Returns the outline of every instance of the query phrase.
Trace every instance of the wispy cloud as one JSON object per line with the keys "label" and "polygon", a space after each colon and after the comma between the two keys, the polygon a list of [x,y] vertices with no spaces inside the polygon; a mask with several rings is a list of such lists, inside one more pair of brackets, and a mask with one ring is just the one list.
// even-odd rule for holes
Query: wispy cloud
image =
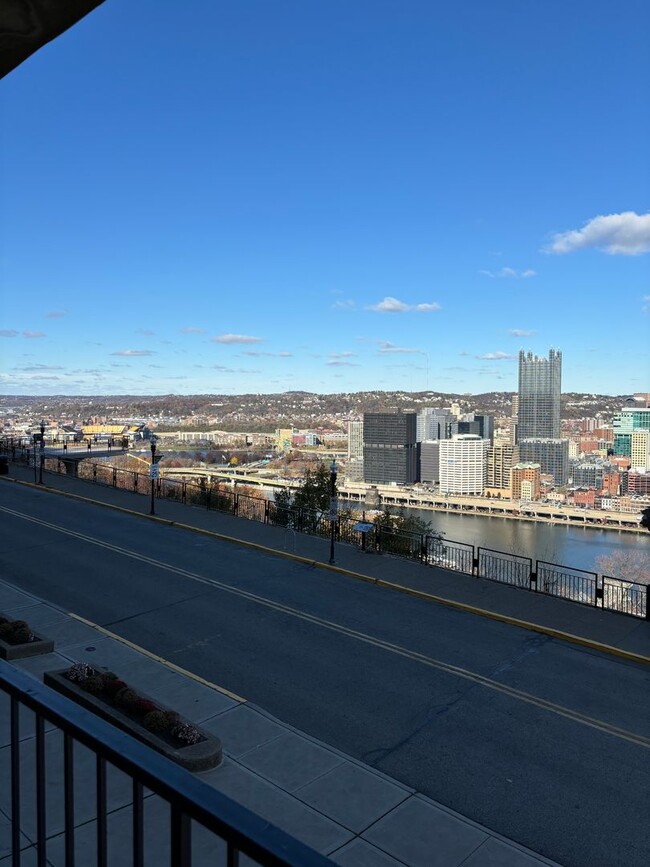
{"label": "wispy cloud", "polygon": [[335,359],[331,359],[326,362],[327,366],[344,367],[359,367],[360,365],[356,363],[343,360]]}
{"label": "wispy cloud", "polygon": [[245,335],[227,333],[222,335],[217,336],[210,338],[210,342],[213,342],[221,344],[254,344],[263,342],[262,338]]}
{"label": "wispy cloud", "polygon": [[241,355],[252,357],[277,357],[284,358],[293,357],[292,353],[284,351],[280,352],[259,351],[251,350],[242,351]]}
{"label": "wispy cloud", "polygon": [[638,255],[650,251],[650,213],[640,214],[630,211],[620,213],[594,217],[580,229],[554,234],[544,252],[564,254],[587,248],[596,248],[612,255]]}
{"label": "wispy cloud", "polygon": [[519,271],[511,267],[503,267],[497,271],[493,271],[485,269],[480,269],[479,274],[492,278],[503,278],[526,279],[536,276],[537,272],[529,268]]}
{"label": "wispy cloud", "polygon": [[223,373],[251,374],[259,374],[261,371],[254,369],[237,368],[233,368],[223,365],[215,364],[211,365],[211,369],[219,371]]}
{"label": "wispy cloud", "polygon": [[139,328],[141,329],[137,329],[135,333],[146,336],[152,336],[156,334],[153,330],[146,328]]}
{"label": "wispy cloud", "polygon": [[513,360],[517,356],[501,351],[497,351],[475,356],[478,360]]}
{"label": "wispy cloud", "polygon": [[347,351],[345,352],[332,352],[328,353],[328,357],[334,359],[342,359],[352,357],[356,357],[356,353]]}
{"label": "wispy cloud", "polygon": [[46,334],[41,331],[34,331],[26,330],[22,332],[22,337],[30,339],[37,339],[46,337]]}
{"label": "wispy cloud", "polygon": [[420,303],[412,305],[408,304],[388,295],[380,302],[374,305],[371,305],[365,308],[373,312],[386,313],[423,312],[433,312],[441,309],[440,305],[436,302],[428,303]]}
{"label": "wispy cloud", "polygon": [[200,334],[205,333],[206,329],[201,327],[187,326],[180,329],[181,333],[188,334]]}
{"label": "wispy cloud", "polygon": [[15,370],[28,373],[33,373],[45,371],[57,371],[64,370],[63,366],[40,364],[37,364],[29,366],[15,368]]}
{"label": "wispy cloud", "polygon": [[534,330],[528,329],[511,329],[508,333],[514,337],[528,337],[538,333]]}
{"label": "wispy cloud", "polygon": [[138,357],[151,356],[158,353],[152,350],[146,350],[126,349],[128,350],[117,351],[110,353],[112,356],[131,357]]}
{"label": "wispy cloud", "polygon": [[330,306],[335,310],[348,311],[355,310],[356,306],[354,301],[350,299],[343,300],[338,300]]}
{"label": "wispy cloud", "polygon": [[385,341],[380,343],[379,353],[390,353],[413,354],[424,354],[421,350],[414,348],[399,347],[389,342]]}
{"label": "wispy cloud", "polygon": [[5,338],[13,338],[18,336],[19,332],[14,329],[0,329],[0,337]]}
{"label": "wispy cloud", "polygon": [[57,310],[53,310],[46,313],[46,318],[53,319],[62,318],[66,315],[66,311]]}

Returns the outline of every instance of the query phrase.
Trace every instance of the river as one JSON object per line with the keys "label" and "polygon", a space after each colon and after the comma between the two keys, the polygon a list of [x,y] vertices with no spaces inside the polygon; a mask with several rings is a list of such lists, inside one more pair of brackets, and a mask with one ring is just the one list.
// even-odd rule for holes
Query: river
{"label": "river", "polygon": [[442,531],[447,539],[495,549],[586,570],[603,571],[597,568],[597,558],[619,552],[634,552],[647,559],[650,570],[650,532],[643,535],[609,529],[585,528],[511,519],[412,509],[406,511],[430,523],[433,530]]}

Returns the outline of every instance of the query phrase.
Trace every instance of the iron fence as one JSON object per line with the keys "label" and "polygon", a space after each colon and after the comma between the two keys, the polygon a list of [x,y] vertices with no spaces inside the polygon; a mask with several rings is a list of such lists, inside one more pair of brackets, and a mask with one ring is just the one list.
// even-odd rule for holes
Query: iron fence
{"label": "iron fence", "polygon": [[[474,575],[511,586],[530,590],[628,615],[650,619],[648,603],[648,585],[605,576],[600,581],[596,573],[483,547],[476,548],[470,544],[430,535],[406,532],[376,524],[363,536],[353,528],[357,520],[343,512],[336,517],[335,540],[359,545],[363,543],[364,550],[372,550],[416,560],[426,565]],[[274,501],[207,484],[203,479],[200,484],[171,479],[159,479],[154,486],[155,496],[289,529],[293,531],[325,538],[330,534],[329,512],[279,506]],[[93,460],[80,477],[95,483],[146,494],[150,493],[150,476],[146,474],[100,464]],[[63,473],[67,471],[63,461],[56,457],[45,459],[44,468],[48,471]],[[17,450],[15,460],[29,461],[31,448]],[[13,453],[11,444],[0,441],[0,451]]]}
{"label": "iron fence", "polygon": [[597,573],[565,566],[544,561],[537,561],[537,587],[540,592],[589,605],[597,605],[598,591]]}
{"label": "iron fence", "polygon": [[[153,843],[158,866],[192,867],[192,842],[199,842],[216,865],[237,867],[240,852],[258,864],[280,867],[326,867],[331,861],[226,796],[145,745],[6,662],[0,660],[0,709],[8,719],[8,777],[5,782],[9,805],[11,867],[20,867],[21,855],[36,856],[29,862],[46,867],[49,839],[62,833],[66,866],[106,867],[109,852],[118,849],[122,857],[130,848],[133,866],[151,862]],[[118,806],[129,813],[130,832],[109,841],[109,816]],[[85,833],[94,823],[95,857],[91,857],[85,845],[83,859],[77,856],[75,841],[77,826],[83,823]],[[25,843],[20,828],[28,827],[37,852],[20,852]],[[152,809],[151,792],[167,806],[165,810]],[[166,857],[158,854],[166,848]]]}
{"label": "iron fence", "polygon": [[467,543],[457,542],[436,536],[427,535],[426,540],[426,549],[424,561],[427,565],[435,566],[472,575],[474,556],[474,546]]}
{"label": "iron fence", "polygon": [[608,576],[602,576],[602,608],[609,610],[627,614],[637,617],[650,619],[650,610],[648,606],[649,587],[642,584]]}
{"label": "iron fence", "polygon": [[477,560],[477,576],[524,589],[535,589],[535,585],[531,578],[534,574],[532,558],[511,554],[479,546]]}

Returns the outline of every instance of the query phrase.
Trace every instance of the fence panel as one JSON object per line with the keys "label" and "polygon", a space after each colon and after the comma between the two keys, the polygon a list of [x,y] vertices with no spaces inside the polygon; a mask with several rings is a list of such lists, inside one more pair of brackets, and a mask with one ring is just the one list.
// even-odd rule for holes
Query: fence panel
{"label": "fence panel", "polygon": [[425,548],[424,536],[421,534],[405,532],[401,532],[392,528],[379,525],[376,525],[377,538],[379,550],[384,553],[388,553],[407,558],[421,560],[423,556],[423,552]]}
{"label": "fence panel", "polygon": [[544,561],[537,561],[537,591],[544,593],[588,605],[597,605],[597,573],[576,569],[559,564],[555,564]]}
{"label": "fence panel", "polygon": [[430,565],[472,575],[474,555],[474,546],[467,543],[463,543],[431,536],[426,536],[426,547],[425,562]]}
{"label": "fence panel", "polygon": [[266,501],[264,497],[257,497],[253,495],[241,494],[237,494],[237,515],[247,519],[262,522],[265,520]]}
{"label": "fence panel", "polygon": [[484,578],[524,589],[531,589],[532,558],[507,553],[490,549],[478,547],[478,577]]}
{"label": "fence panel", "polygon": [[648,608],[648,597],[650,585],[646,585],[615,578],[608,576],[603,576],[603,587],[602,608],[642,618],[650,619],[650,612]]}

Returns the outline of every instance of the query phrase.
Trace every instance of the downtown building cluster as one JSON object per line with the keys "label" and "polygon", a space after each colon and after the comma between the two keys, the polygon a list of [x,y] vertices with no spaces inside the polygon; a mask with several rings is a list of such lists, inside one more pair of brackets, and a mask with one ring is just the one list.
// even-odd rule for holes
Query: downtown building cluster
{"label": "downtown building cluster", "polygon": [[591,508],[640,511],[650,500],[650,408],[635,406],[623,407],[610,424],[601,419],[582,420],[580,432],[563,429],[561,414],[562,352],[551,348],[547,358],[520,351],[518,369],[518,390],[512,401],[512,412],[507,428],[495,428],[495,419],[487,414],[463,413],[456,403],[447,408],[424,407],[416,411],[365,413],[362,420],[349,422],[346,480],[370,485],[429,486],[441,494],[509,498],[522,501],[546,500]]}

